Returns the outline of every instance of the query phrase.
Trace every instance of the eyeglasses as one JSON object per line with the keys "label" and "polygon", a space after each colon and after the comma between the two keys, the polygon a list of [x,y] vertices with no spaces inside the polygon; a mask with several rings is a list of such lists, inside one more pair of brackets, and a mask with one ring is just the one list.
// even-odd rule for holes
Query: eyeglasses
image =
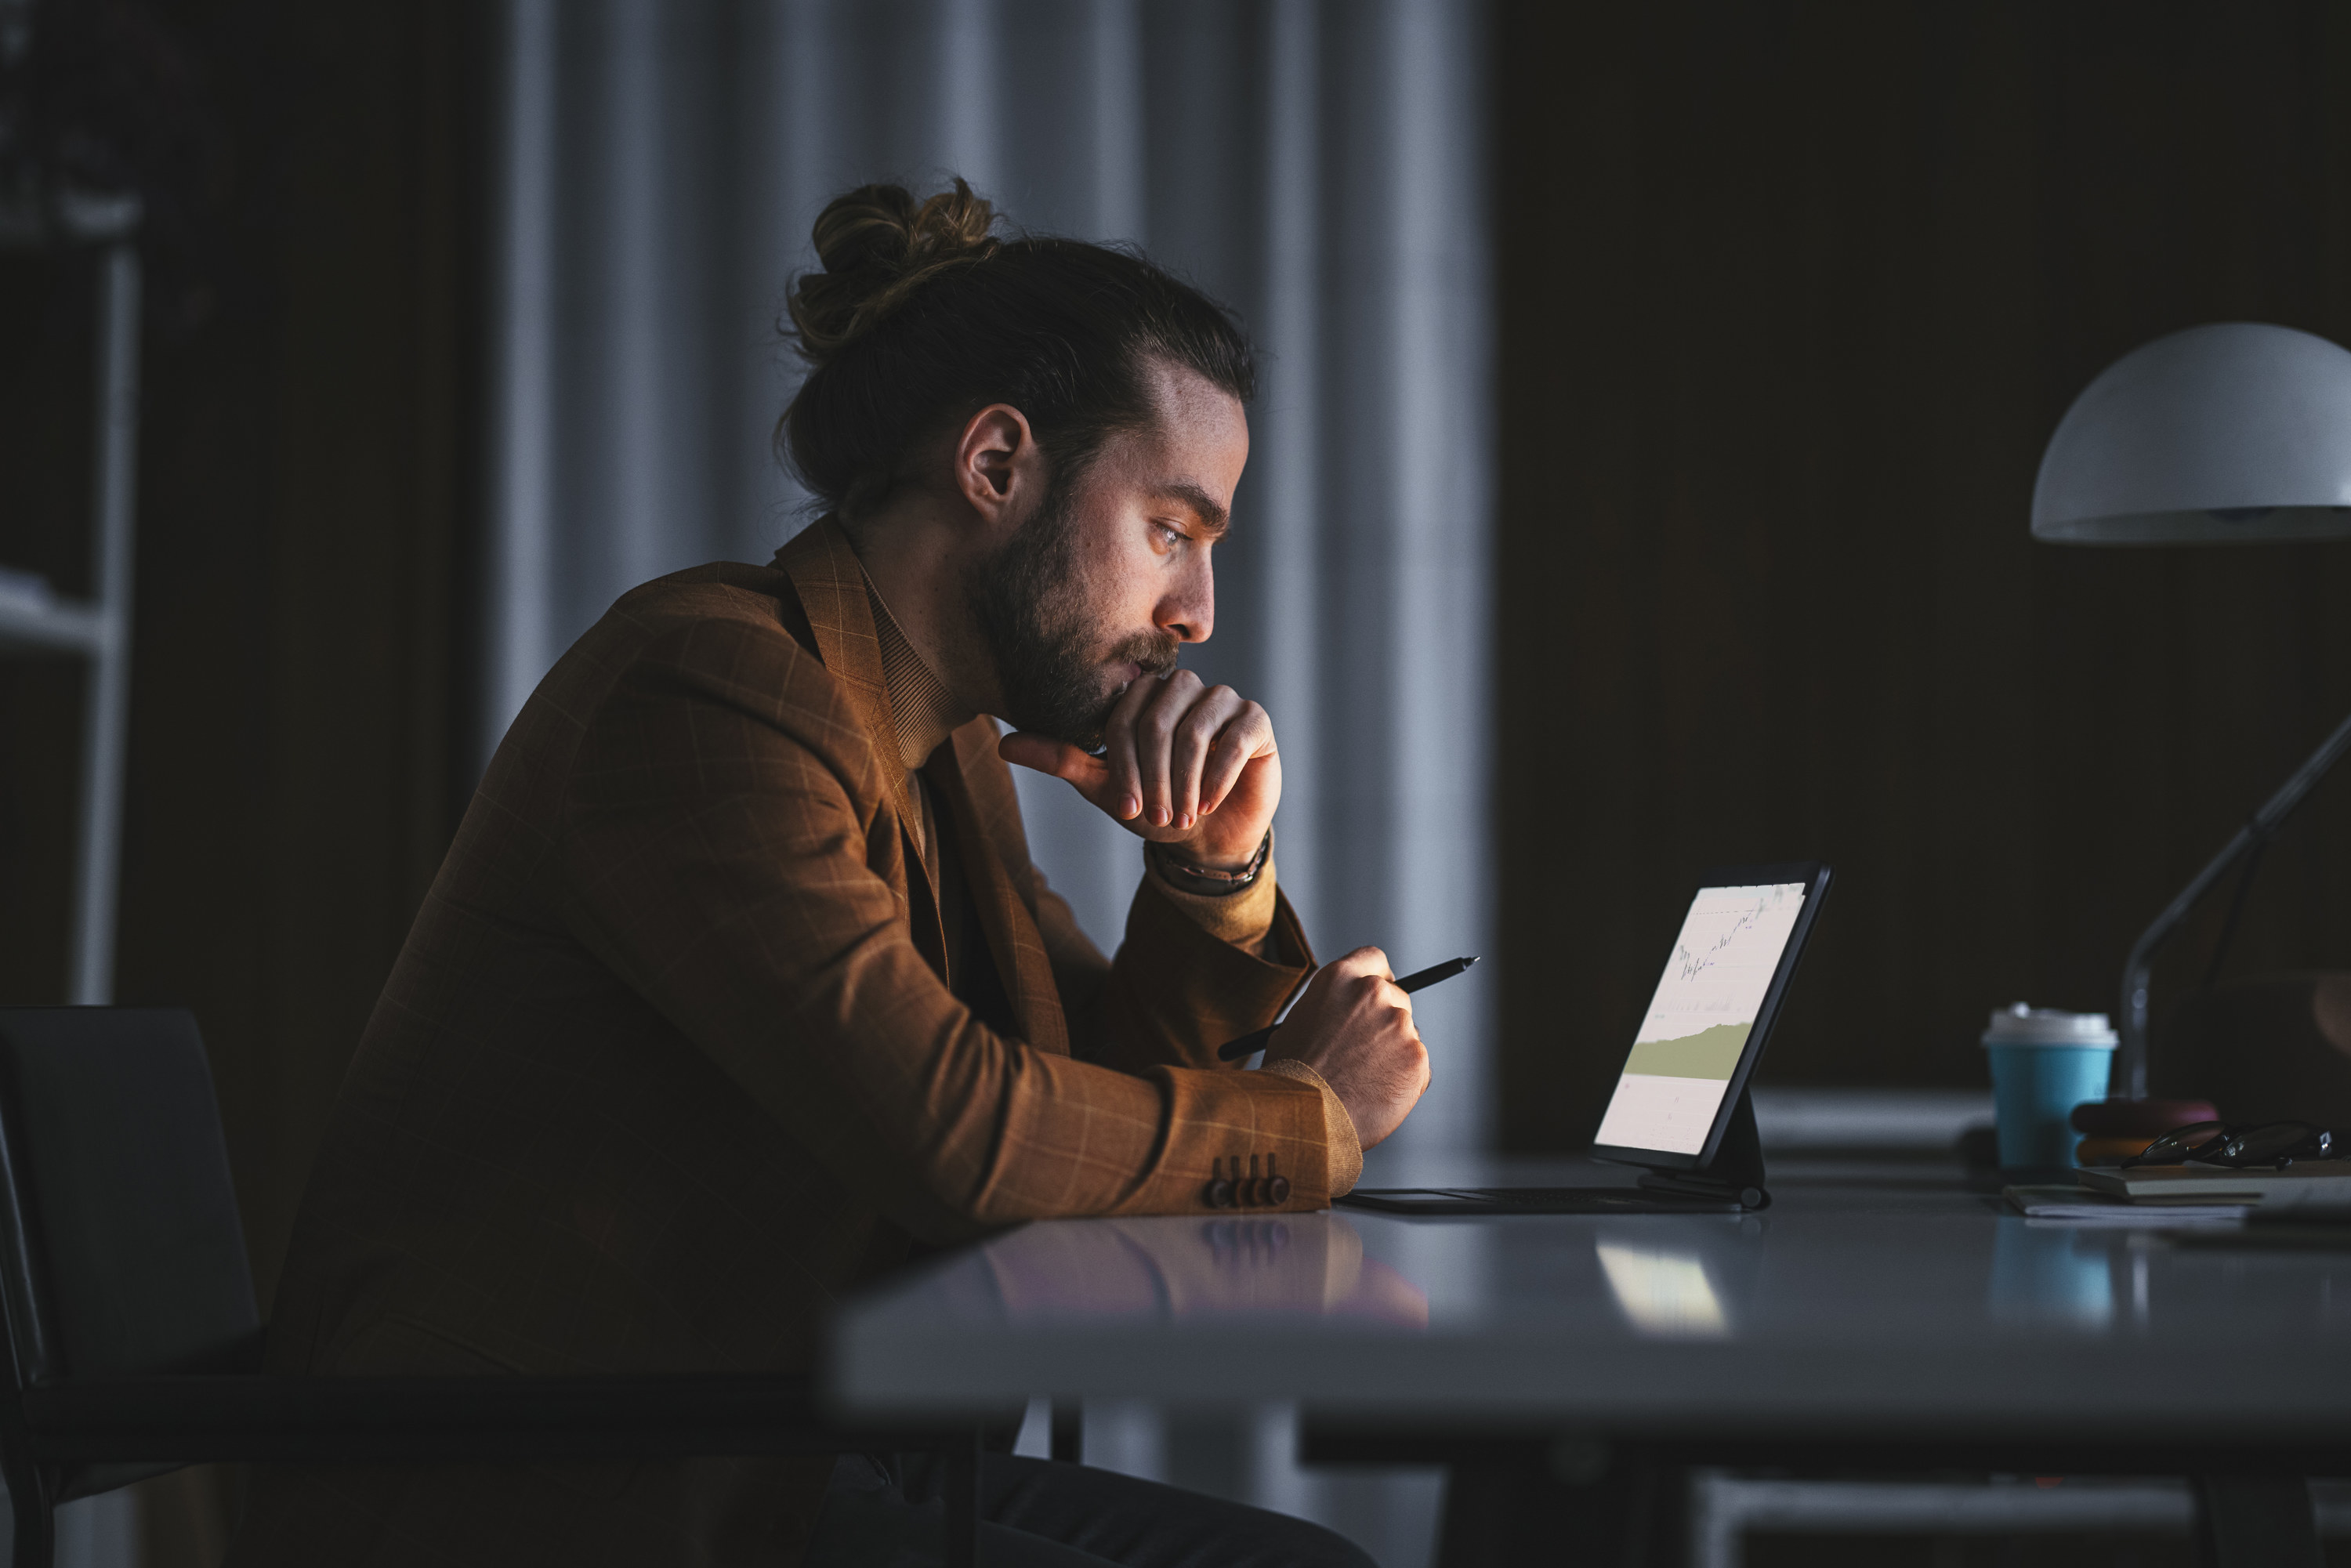
{"label": "eyeglasses", "polygon": [[2332,1158],[2335,1141],[2332,1132],[2305,1123],[2290,1122],[2239,1126],[2209,1121],[2189,1124],[2166,1133],[2136,1155],[2121,1160],[2120,1167],[2193,1162],[2239,1168],[2271,1165],[2282,1170],[2299,1159]]}

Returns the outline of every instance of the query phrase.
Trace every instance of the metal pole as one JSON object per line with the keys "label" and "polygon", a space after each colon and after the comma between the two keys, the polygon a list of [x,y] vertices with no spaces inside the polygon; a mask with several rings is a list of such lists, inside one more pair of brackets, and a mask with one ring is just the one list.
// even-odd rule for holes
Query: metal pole
{"label": "metal pole", "polygon": [[2146,1099],[2151,967],[2155,952],[2178,931],[2199,901],[2223,875],[2274,833],[2307,794],[2351,747],[2351,718],[2346,718],[2147,928],[2131,949],[2122,975],[2119,1041],[2113,1088],[2130,1099]]}
{"label": "metal pole", "polygon": [[86,685],[82,797],[76,860],[76,902],[71,946],[70,1001],[102,1006],[112,998],[125,765],[135,507],[141,277],[136,247],[123,240],[108,246],[99,263],[93,567],[93,593],[99,612],[99,635]]}
{"label": "metal pole", "polygon": [[1072,1397],[1050,1402],[1050,1456],[1054,1461],[1075,1464],[1083,1462],[1083,1408],[1081,1400]]}
{"label": "metal pole", "polygon": [[960,1436],[946,1448],[944,1495],[946,1568],[976,1568],[979,1555],[978,1537],[980,1470],[986,1429],[976,1427]]}

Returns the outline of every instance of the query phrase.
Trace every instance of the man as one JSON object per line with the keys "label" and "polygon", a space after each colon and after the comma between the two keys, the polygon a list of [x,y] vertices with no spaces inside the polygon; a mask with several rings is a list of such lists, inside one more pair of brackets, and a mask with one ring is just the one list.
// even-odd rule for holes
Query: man
{"label": "man", "polygon": [[[1137,256],[1067,241],[996,239],[988,208],[961,184],[925,202],[872,186],[832,203],[815,230],[824,271],[799,281],[791,312],[810,373],[783,421],[793,464],[830,511],[762,568],[706,566],[632,591],[568,653],[519,715],[484,779],[356,1055],[306,1199],[271,1325],[272,1365],[318,1375],[799,1370],[838,1299],[911,1256],[1033,1218],[1324,1207],[1426,1088],[1427,1058],[1382,955],[1364,948],[1318,968],[1276,883],[1271,848],[1281,764],[1264,710],[1175,667],[1176,648],[1213,629],[1212,557],[1248,454],[1249,349],[1220,309]],[[287,1469],[261,1478],[237,1563],[884,1563],[936,1538],[933,1478],[910,1458],[850,1456],[635,1465]],[[1352,1548],[1302,1524],[1073,1467],[1005,1459],[984,1475],[991,1560],[1003,1563],[1353,1563]],[[1055,773],[1145,841],[1145,870],[1115,962],[1104,962],[1029,863],[1007,762]],[[1307,982],[1260,1071],[1217,1063],[1217,1045],[1267,1022]]]}

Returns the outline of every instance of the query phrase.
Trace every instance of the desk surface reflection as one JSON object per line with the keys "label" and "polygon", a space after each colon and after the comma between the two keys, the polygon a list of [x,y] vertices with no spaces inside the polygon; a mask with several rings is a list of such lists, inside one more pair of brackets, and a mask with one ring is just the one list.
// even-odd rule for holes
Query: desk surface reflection
{"label": "desk surface reflection", "polygon": [[1775,1207],[1760,1215],[1405,1219],[1349,1211],[1282,1217],[1065,1221],[1032,1225],[953,1257],[848,1309],[836,1324],[833,1387],[846,1408],[867,1413],[964,1414],[1044,1393],[1217,1406],[1292,1398],[1322,1412],[1422,1419],[1536,1418],[1666,1433],[1699,1421],[1753,1430],[1928,1434],[2083,1431],[2191,1420],[2207,1437],[2335,1433],[2351,1372],[2351,1252],[2276,1251],[2150,1231],[2044,1226],[2010,1215],[1939,1167],[1844,1166],[1775,1170]]}

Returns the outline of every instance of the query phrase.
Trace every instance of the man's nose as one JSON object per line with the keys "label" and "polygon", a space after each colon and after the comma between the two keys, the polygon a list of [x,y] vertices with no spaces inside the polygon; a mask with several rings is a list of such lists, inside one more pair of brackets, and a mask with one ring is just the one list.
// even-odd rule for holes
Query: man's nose
{"label": "man's nose", "polygon": [[1182,584],[1161,602],[1157,618],[1160,627],[1184,643],[1206,642],[1212,632],[1214,615],[1213,570],[1204,563],[1195,571],[1186,573]]}

